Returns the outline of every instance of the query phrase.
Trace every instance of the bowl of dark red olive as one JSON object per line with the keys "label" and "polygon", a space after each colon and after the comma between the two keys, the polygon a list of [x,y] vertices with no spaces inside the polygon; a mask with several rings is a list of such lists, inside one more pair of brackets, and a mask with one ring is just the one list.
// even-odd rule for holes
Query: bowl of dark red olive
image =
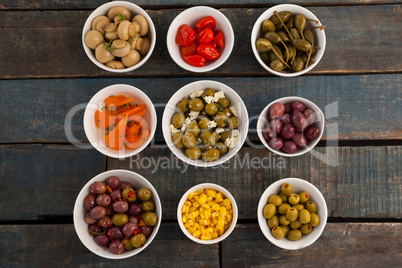
{"label": "bowl of dark red olive", "polygon": [[133,256],[145,249],[152,241],[156,235],[161,223],[162,213],[162,209],[159,197],[155,189],[149,181],[140,175],[134,172],[125,170],[111,170],[102,173],[91,179],[81,190],[76,200],[74,208],[74,226],[77,234],[82,243],[92,252],[102,257],[110,259],[121,259]]}
{"label": "bowl of dark red olive", "polygon": [[254,55],[263,68],[275,75],[285,77],[294,77],[310,71],[318,64],[324,53],[326,45],[325,27],[312,12],[305,8],[297,5],[289,4],[281,4],[270,8],[263,13],[261,15],[254,24],[251,35],[251,44]]}
{"label": "bowl of dark red olive", "polygon": [[282,156],[292,157],[301,155],[306,153],[316,146],[323,134],[325,122],[324,114],[318,106],[307,99],[295,96],[279,98],[267,105],[261,113],[257,122],[257,133],[264,146],[273,152]]}

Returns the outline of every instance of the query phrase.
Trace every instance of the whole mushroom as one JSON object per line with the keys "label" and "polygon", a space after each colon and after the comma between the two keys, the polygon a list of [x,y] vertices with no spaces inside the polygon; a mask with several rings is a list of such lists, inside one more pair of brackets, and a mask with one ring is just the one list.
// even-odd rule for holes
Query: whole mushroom
{"label": "whole mushroom", "polygon": [[126,41],[118,39],[119,40],[114,40],[112,43],[112,47],[114,48],[113,55],[117,57],[123,57],[127,55],[130,52],[131,48],[130,44]]}
{"label": "whole mushroom", "polygon": [[142,47],[139,51],[140,55],[146,55],[148,52],[150,48],[151,44],[151,43],[150,39],[149,39],[145,37],[144,39],[143,37],[143,42]]}
{"label": "whole mushroom", "polygon": [[110,40],[113,40],[118,39],[117,25],[113,23],[110,23],[106,26],[105,31],[105,37]]}
{"label": "whole mushroom", "polygon": [[[91,29],[94,30],[98,30],[98,24],[103,26],[103,25],[107,26],[106,25],[111,22],[109,18],[105,16],[99,16],[95,17],[91,24]],[[104,32],[101,33],[104,34]],[[104,31],[104,26],[103,29]],[[100,28],[102,28],[101,26]]]}
{"label": "whole mushroom", "polygon": [[126,67],[130,67],[135,65],[141,60],[139,52],[136,50],[130,50],[130,51],[126,56],[122,57],[122,61],[123,63]]}
{"label": "whole mushroom", "polygon": [[145,17],[141,15],[137,15],[133,18],[133,22],[137,21],[139,23],[140,27],[140,35],[143,36],[147,34],[148,32],[149,26],[147,21]]}
{"label": "whole mushroom", "polygon": [[114,69],[123,69],[125,68],[124,64],[120,61],[113,60],[108,62],[107,61],[106,66],[107,66]]}
{"label": "whole mushroom", "polygon": [[89,48],[94,49],[100,44],[104,41],[104,39],[102,35],[99,31],[95,30],[89,30],[85,35],[84,39],[85,43]]}
{"label": "whole mushroom", "polygon": [[117,29],[118,37],[123,40],[128,40],[130,36],[129,31],[132,25],[130,21],[126,20],[124,20],[119,24]]}
{"label": "whole mushroom", "polygon": [[104,44],[99,44],[95,49],[95,56],[97,60],[101,63],[105,63],[110,61],[114,59],[115,57],[105,46]]}
{"label": "whole mushroom", "polygon": [[[111,21],[112,20],[117,16],[121,15],[124,16],[125,21],[126,20],[130,20],[131,16],[131,15],[130,11],[126,8],[121,6],[115,6],[110,9],[108,13],[108,17]],[[122,20],[124,19],[122,18],[121,18]]]}

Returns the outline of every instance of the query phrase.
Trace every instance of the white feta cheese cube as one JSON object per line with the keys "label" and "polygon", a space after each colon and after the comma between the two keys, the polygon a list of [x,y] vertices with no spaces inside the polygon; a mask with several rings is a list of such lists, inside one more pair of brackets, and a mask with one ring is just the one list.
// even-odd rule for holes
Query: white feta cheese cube
{"label": "white feta cheese cube", "polygon": [[194,120],[198,117],[199,113],[198,111],[190,111],[189,116],[190,116],[190,120]]}
{"label": "white feta cheese cube", "polygon": [[173,125],[174,124],[170,124],[169,128],[172,135],[176,133],[180,132],[180,130],[175,128]]}
{"label": "white feta cheese cube", "polygon": [[207,104],[208,104],[214,101],[216,99],[212,96],[205,96],[204,99]]}
{"label": "white feta cheese cube", "polygon": [[235,148],[238,142],[238,138],[236,137],[230,137],[232,138],[227,138],[225,141],[226,146],[230,149],[231,149]]}
{"label": "white feta cheese cube", "polygon": [[214,99],[216,103],[219,99],[224,98],[225,98],[224,92],[223,91],[219,91],[214,94]]}
{"label": "white feta cheese cube", "polygon": [[208,127],[209,129],[213,128],[217,126],[217,123],[213,120],[208,122]]}
{"label": "white feta cheese cube", "polygon": [[223,128],[216,128],[215,131],[219,134],[225,131]]}
{"label": "white feta cheese cube", "polygon": [[240,133],[239,130],[235,129],[233,130],[232,131],[231,136],[234,137],[239,137]]}
{"label": "white feta cheese cube", "polygon": [[190,94],[190,98],[195,98],[201,96],[204,92],[204,90],[203,89],[199,89]]}

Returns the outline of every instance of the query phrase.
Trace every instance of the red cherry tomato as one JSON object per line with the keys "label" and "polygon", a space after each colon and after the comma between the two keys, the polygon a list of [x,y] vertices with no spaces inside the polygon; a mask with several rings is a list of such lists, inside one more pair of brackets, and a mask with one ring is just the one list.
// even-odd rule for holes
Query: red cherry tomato
{"label": "red cherry tomato", "polygon": [[214,39],[214,32],[209,28],[203,28],[197,35],[197,39],[196,37],[197,42],[201,44],[204,43],[209,43],[213,41]]}
{"label": "red cherry tomato", "polygon": [[197,67],[203,67],[205,64],[205,58],[200,55],[196,54],[190,54],[183,56],[184,61],[190,65]]}
{"label": "red cherry tomato", "polygon": [[209,44],[199,44],[196,49],[197,54],[201,55],[201,56],[205,57],[206,60],[214,60],[218,59],[221,55],[220,53],[213,45]]}
{"label": "red cherry tomato", "polygon": [[214,41],[213,41],[216,47],[220,47],[220,48],[224,49],[225,43],[224,33],[220,30],[217,30],[213,33],[215,34],[214,39]]}
{"label": "red cherry tomato", "polygon": [[175,40],[176,43],[181,46],[188,46],[192,44],[195,40],[196,36],[196,31],[189,26],[190,25],[184,24],[178,28],[177,34]]}
{"label": "red cherry tomato", "polygon": [[196,25],[196,28],[198,32],[202,29],[205,28],[210,28],[211,30],[215,30],[216,26],[216,22],[214,18],[212,16],[208,16],[199,20]]}
{"label": "red cherry tomato", "polygon": [[195,42],[189,46],[183,47],[181,47],[181,52],[182,56],[186,56],[185,55],[196,53],[195,52],[197,45]]}

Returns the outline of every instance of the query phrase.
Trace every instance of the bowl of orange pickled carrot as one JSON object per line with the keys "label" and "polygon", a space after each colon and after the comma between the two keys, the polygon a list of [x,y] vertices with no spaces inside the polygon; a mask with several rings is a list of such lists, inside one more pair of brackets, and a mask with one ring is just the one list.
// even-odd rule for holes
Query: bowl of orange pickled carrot
{"label": "bowl of orange pickled carrot", "polygon": [[94,95],[87,105],[84,116],[84,129],[87,137],[92,146],[104,155],[115,158],[124,158],[140,153],[150,143],[155,133],[157,121],[156,112],[154,105],[147,95],[142,91],[134,86],[122,84],[116,84],[104,88]]}

